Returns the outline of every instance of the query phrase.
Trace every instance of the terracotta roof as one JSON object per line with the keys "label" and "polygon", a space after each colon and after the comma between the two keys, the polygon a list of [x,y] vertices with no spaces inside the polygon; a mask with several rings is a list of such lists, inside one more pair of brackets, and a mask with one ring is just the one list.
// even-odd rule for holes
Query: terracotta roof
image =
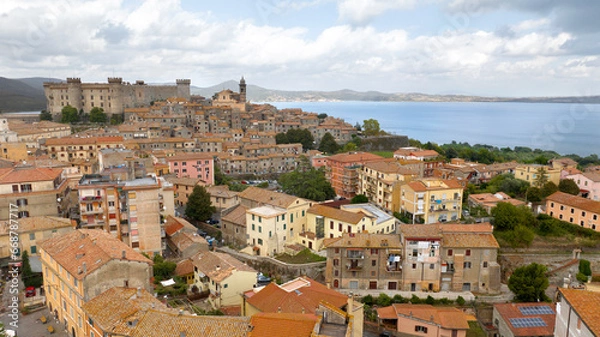
{"label": "terracotta roof", "polygon": [[[547,303],[505,303],[501,304],[495,304],[494,308],[503,319],[515,337],[516,336],[553,336],[556,316],[554,305]],[[540,327],[514,327],[510,321],[511,318],[540,318],[545,322],[546,326]],[[552,314],[542,314],[524,315],[519,308],[536,307],[541,307],[543,306],[548,307],[552,310]]]}
{"label": "terracotta roof", "polygon": [[[425,179],[421,180],[413,181],[407,184],[413,191],[418,192],[432,191],[441,190],[463,188],[457,180],[452,179],[448,180],[430,179]],[[428,180],[437,182],[440,181],[444,184],[436,184],[432,186],[427,186],[426,183]]]}
{"label": "terracotta roof", "polygon": [[[19,233],[36,232],[68,227],[74,228],[71,219],[49,216],[41,216],[37,217],[31,217],[23,218],[19,219],[19,226],[17,232]],[[3,231],[3,229],[8,229],[10,221],[4,221],[0,223],[0,233],[6,233],[9,231]]]}
{"label": "terracotta roof", "polygon": [[401,234],[406,238],[441,238],[442,234],[438,224],[400,224],[399,226]]}
{"label": "terracotta roof", "polygon": [[557,202],[557,203],[577,208],[583,210],[595,213],[600,213],[600,202],[584,198],[559,191],[552,194],[545,199],[547,200]]}
{"label": "terracotta roof", "polygon": [[226,214],[222,215],[222,221],[227,221],[233,223],[237,225],[246,226],[246,214],[247,208],[242,205],[238,205],[233,208],[233,209],[229,210]]}
{"label": "terracotta roof", "polygon": [[331,240],[326,242],[326,248],[335,247],[344,247],[379,248],[383,247],[394,248],[400,248],[402,245],[400,241],[400,237],[398,235],[382,234],[360,233],[353,234],[343,233],[341,237],[336,240]]}
{"label": "terracotta roof", "polygon": [[300,277],[281,285],[278,285],[274,283],[270,283],[251,297],[245,301],[250,304],[262,312],[267,312],[274,313],[280,311],[286,313],[302,313],[302,312],[314,314],[316,309],[321,301],[326,301],[339,308],[343,306],[348,302],[346,296],[319,283],[307,277]]}
{"label": "terracotta roof", "polygon": [[194,226],[186,220],[180,217],[176,217],[172,216],[169,215],[167,218],[167,222],[165,226],[165,231],[168,236],[172,235],[176,232],[184,228],[191,231],[195,232],[196,231],[196,227]]}
{"label": "terracotta roof", "polygon": [[316,204],[309,208],[307,212],[310,213],[329,218],[349,223],[356,224],[360,222],[366,215],[362,212],[352,212],[339,209],[318,204]]}
{"label": "terracotta roof", "polygon": [[[81,280],[85,277],[112,260],[122,260],[133,261],[152,264],[151,261],[122,242],[108,233],[101,230],[82,229],[78,229],[72,232],[45,240],[39,244],[41,248],[68,272],[74,277]],[[86,272],[82,271],[84,262],[86,267]]]}
{"label": "terracotta roof", "polygon": [[578,315],[585,324],[595,336],[600,336],[600,310],[597,309],[600,302],[600,293],[574,289],[568,289],[558,288],[561,294]]}
{"label": "terracotta roof", "polygon": [[188,258],[178,262],[175,270],[174,273],[176,276],[182,276],[193,273],[194,271],[194,266],[192,260]]}
{"label": "terracotta roof", "polygon": [[192,186],[193,186],[199,185],[204,187],[205,183],[202,179],[198,178],[194,178],[186,177],[179,178],[172,176],[166,176],[165,179],[169,182],[175,185]]}
{"label": "terracotta roof", "polygon": [[231,256],[227,254],[207,251],[209,252],[200,252],[192,257],[193,264],[201,272],[207,276],[213,281],[220,282],[231,276],[236,271],[256,272],[256,270]]}
{"label": "terracotta roof", "polygon": [[112,287],[84,304],[82,308],[87,315],[104,331],[114,333],[124,333],[129,334],[134,329],[127,324],[128,321],[133,321],[142,317],[144,312],[153,308],[160,310],[168,310],[168,308],[151,294],[143,289],[138,290],[134,288],[130,288]]}
{"label": "terracotta roof", "polygon": [[284,193],[280,193],[259,188],[251,186],[247,188],[242,192],[238,196],[243,199],[248,199],[260,203],[279,207],[284,208],[288,208],[298,200],[303,201],[302,199]]}
{"label": "terracotta roof", "polygon": [[443,246],[448,247],[463,248],[461,247],[470,248],[499,248],[499,245],[495,238],[492,234],[478,234],[471,233],[467,234],[443,234]]}
{"label": "terracotta roof", "polygon": [[[451,307],[434,307],[430,305],[414,304],[393,304],[392,306],[398,316],[410,317],[425,321],[431,322],[442,327],[442,328],[454,330],[468,330],[469,328],[467,317],[461,310]],[[387,310],[382,313],[387,314]]]}
{"label": "terracotta roof", "polygon": [[402,165],[396,161],[390,161],[390,159],[383,159],[385,160],[367,163],[364,166],[364,167],[380,172],[388,174],[415,175],[419,174],[418,170],[413,169],[406,167]]}
{"label": "terracotta roof", "polygon": [[53,138],[45,139],[45,146],[60,145],[78,145],[101,144],[123,144],[123,136],[99,137],[76,137],[70,136],[72,137]]}
{"label": "terracotta roof", "polygon": [[285,337],[307,337],[311,336],[314,329],[320,318],[315,315],[311,314],[283,313],[257,313],[251,317],[251,321],[250,323],[253,327],[252,331],[248,334],[248,337],[269,337],[278,336],[285,332]]}
{"label": "terracotta roof", "polygon": [[600,174],[598,173],[589,172],[585,172],[581,174],[592,181],[596,182],[600,182]]}
{"label": "terracotta roof", "polygon": [[195,316],[184,314],[169,313],[153,310],[149,310],[137,324],[130,337],[160,337],[171,336],[176,337],[181,336],[194,337],[198,336],[207,337],[246,337],[251,330],[250,317],[212,316]]}
{"label": "terracotta roof", "polygon": [[475,224],[461,224],[439,223],[437,224],[439,227],[442,233],[446,234],[447,233],[477,233],[482,234],[493,233],[493,226],[488,222],[483,223]]}
{"label": "terracotta roof", "polygon": [[207,191],[210,195],[215,197],[232,198],[238,195],[240,193],[238,192],[229,190],[229,187],[226,185],[214,185],[216,186],[211,186],[206,189]]}
{"label": "terracotta roof", "polygon": [[383,157],[371,153],[365,152],[350,152],[344,153],[334,155],[328,157],[328,161],[331,161],[347,163],[362,163],[384,159]]}
{"label": "terracotta roof", "polygon": [[62,174],[63,170],[62,168],[43,168],[24,167],[20,168],[0,168],[0,184],[6,184],[27,182],[48,181],[53,181],[57,178]]}

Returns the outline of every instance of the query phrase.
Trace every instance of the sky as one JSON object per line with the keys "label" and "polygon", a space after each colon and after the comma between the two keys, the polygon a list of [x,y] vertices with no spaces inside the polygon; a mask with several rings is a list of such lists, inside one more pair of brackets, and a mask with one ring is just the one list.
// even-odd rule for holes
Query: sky
{"label": "sky", "polygon": [[190,78],[194,86],[206,87],[244,76],[247,83],[272,89],[291,90],[331,90],[350,89],[359,91],[406,92],[522,97],[527,96],[580,96],[600,94],[600,0],[231,0],[227,1],[143,0],[3,0],[0,10],[0,76],[11,78],[36,77],[80,77],[83,82],[106,82],[107,77],[121,77],[126,81],[144,80],[148,83],[169,83],[178,78]]}

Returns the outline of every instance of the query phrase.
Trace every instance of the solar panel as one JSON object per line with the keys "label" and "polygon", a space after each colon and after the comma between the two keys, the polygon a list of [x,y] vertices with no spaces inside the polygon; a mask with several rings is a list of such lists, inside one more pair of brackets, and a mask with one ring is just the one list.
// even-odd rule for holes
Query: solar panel
{"label": "solar panel", "polygon": [[533,306],[529,307],[519,307],[519,309],[522,315],[537,315],[554,314],[553,310],[548,306]]}
{"label": "solar panel", "polygon": [[545,322],[541,318],[537,317],[533,318],[511,318],[509,319],[511,324],[516,328],[537,327],[543,327],[547,326]]}

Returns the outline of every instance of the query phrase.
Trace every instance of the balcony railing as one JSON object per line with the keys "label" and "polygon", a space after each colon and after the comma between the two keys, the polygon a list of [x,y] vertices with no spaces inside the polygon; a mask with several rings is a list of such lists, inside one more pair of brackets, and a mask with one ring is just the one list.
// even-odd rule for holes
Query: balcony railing
{"label": "balcony railing", "polygon": [[364,253],[361,251],[348,251],[347,254],[347,258],[352,259],[364,259]]}

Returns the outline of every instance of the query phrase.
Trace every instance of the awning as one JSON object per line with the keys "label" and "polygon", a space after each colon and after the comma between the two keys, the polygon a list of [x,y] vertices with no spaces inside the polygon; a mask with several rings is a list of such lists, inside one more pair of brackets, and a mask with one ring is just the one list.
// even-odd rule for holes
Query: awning
{"label": "awning", "polygon": [[176,283],[173,279],[169,279],[169,280],[162,281],[160,282],[163,287],[165,287],[173,285]]}

